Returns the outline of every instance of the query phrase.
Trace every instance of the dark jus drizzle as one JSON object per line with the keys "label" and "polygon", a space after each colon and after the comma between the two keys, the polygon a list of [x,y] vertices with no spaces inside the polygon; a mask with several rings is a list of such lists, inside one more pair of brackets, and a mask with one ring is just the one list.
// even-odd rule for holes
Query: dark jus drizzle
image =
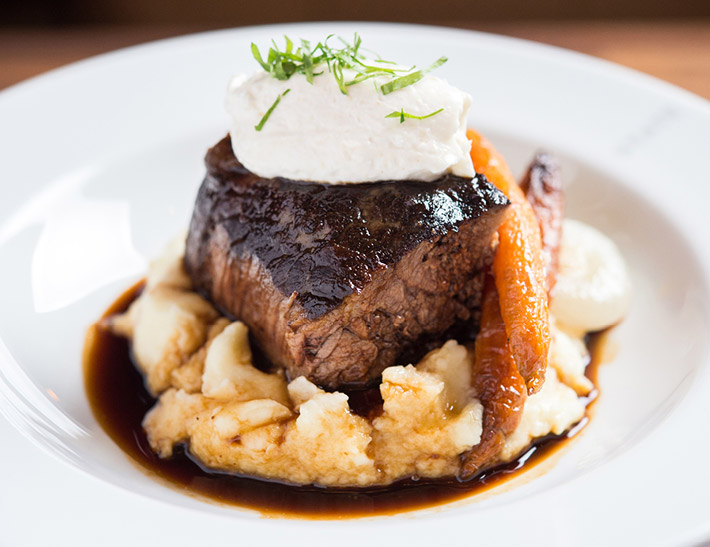
{"label": "dark jus drizzle", "polygon": [[[586,425],[587,417],[560,436],[549,435],[537,440],[514,461],[488,469],[467,482],[460,482],[454,479],[439,480],[408,478],[385,487],[342,489],[293,485],[221,472],[206,468],[191,456],[186,446],[176,447],[174,457],[161,460],[151,449],[141,425],[144,416],[156,401],[146,390],[142,376],[133,363],[129,341],[113,334],[99,323],[90,329],[84,352],[85,387],[92,410],[98,422],[123,451],[150,474],[161,478],[180,490],[219,502],[256,510],[270,516],[327,519],[340,519],[393,514],[435,506],[465,498],[488,490],[517,475],[543,460]],[[381,403],[378,392],[368,391],[350,394],[353,411],[365,416]],[[586,341],[592,356],[585,373],[595,384],[603,333],[589,335]],[[139,283],[121,296],[105,313],[104,318],[125,311],[141,292],[144,283]],[[596,388],[585,400],[589,414],[589,404],[597,398]]]}

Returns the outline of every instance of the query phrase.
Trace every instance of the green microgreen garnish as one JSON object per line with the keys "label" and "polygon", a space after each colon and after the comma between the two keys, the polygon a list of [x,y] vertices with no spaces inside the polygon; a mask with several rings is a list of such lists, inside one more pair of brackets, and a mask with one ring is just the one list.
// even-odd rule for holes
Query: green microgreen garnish
{"label": "green microgreen garnish", "polygon": [[[329,42],[334,36],[330,34],[325,40],[313,46],[306,40],[301,40],[300,46],[295,47],[293,42],[288,36],[284,36],[285,44],[283,50],[273,41],[265,61],[255,43],[251,44],[252,55],[263,69],[277,79],[286,80],[295,74],[303,74],[311,84],[314,77],[323,73],[314,73],[314,67],[326,64],[343,94],[347,94],[348,87],[374,77],[388,77],[394,79],[380,86],[382,93],[387,94],[412,84],[419,80],[427,73],[445,63],[447,59],[443,57],[426,69],[411,72],[417,67],[400,68],[393,62],[378,58],[373,61],[361,54],[362,39],[356,32],[351,43],[338,36],[343,47],[331,46]],[[346,81],[344,75],[345,69],[355,72],[354,78]]]}
{"label": "green microgreen garnish", "polygon": [[438,114],[444,110],[443,106],[442,108],[428,114],[420,116],[416,115],[406,112],[402,109],[399,111],[394,111],[385,116],[385,118],[400,118],[400,123],[404,123],[405,119],[413,119],[422,120],[434,116]]}
{"label": "green microgreen garnish", "polygon": [[434,63],[430,67],[402,76],[382,85],[380,88],[383,94],[385,95],[413,84],[422,79],[424,75],[446,63],[448,59],[445,57],[441,57]]}
{"label": "green microgreen garnish", "polygon": [[[256,44],[251,44],[252,55],[262,68],[276,79],[287,80],[295,74],[303,74],[312,85],[314,77],[322,75],[324,71],[316,72],[318,67],[325,64],[336,82],[342,94],[347,95],[349,87],[373,78],[385,78],[390,80],[381,85],[375,84],[375,88],[384,95],[388,94],[413,84],[422,79],[425,74],[441,66],[448,60],[443,56],[426,69],[415,70],[415,66],[408,68],[400,68],[395,63],[381,59],[369,60],[362,54],[362,38],[355,32],[352,43],[338,37],[342,47],[336,47],[329,44],[334,35],[329,35],[325,40],[312,47],[309,41],[301,39],[298,47],[288,36],[284,36],[285,44],[282,50],[273,40],[265,60]],[[259,132],[282,98],[289,90],[276,99],[255,129]],[[422,117],[419,117],[402,112],[395,114],[401,118],[423,119],[434,115],[441,110]],[[351,79],[345,79],[348,73],[355,73]]]}
{"label": "green microgreen garnish", "polygon": [[290,92],[290,88],[284,91],[283,93],[279,94],[274,102],[266,112],[258,124],[254,127],[256,131],[261,131],[264,125],[269,118],[272,113],[281,100],[281,98],[288,94]]}

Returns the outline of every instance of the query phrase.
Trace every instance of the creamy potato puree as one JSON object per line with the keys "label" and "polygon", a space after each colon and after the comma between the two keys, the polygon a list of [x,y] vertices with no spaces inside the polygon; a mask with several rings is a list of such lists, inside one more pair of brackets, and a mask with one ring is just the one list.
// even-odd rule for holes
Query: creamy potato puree
{"label": "creamy potato puree", "polygon": [[[325,392],[301,376],[288,383],[282,372],[267,374],[253,367],[247,327],[241,322],[231,322],[220,316],[210,304],[191,289],[190,279],[183,270],[184,236],[169,245],[162,257],[151,265],[145,290],[125,314],[112,318],[112,330],[131,339],[136,362],[146,378],[146,385],[159,400],[142,422],[152,448],[162,457],[170,457],[176,443],[188,442],[191,453],[209,467],[295,483],[334,486],[384,485],[407,476],[434,478],[455,475],[459,468],[459,456],[481,441],[483,409],[471,387],[473,352],[452,340],[425,356],[417,365],[387,367],[383,373],[380,389],[384,403],[382,413],[371,421],[350,411],[347,394]],[[513,460],[536,438],[552,433],[561,434],[584,416],[585,407],[578,397],[588,394],[594,386],[583,374],[589,355],[579,336],[553,321],[549,366],[544,388],[527,399],[520,424],[491,463]],[[572,246],[578,226],[564,242]],[[594,253],[600,252],[595,239]]]}

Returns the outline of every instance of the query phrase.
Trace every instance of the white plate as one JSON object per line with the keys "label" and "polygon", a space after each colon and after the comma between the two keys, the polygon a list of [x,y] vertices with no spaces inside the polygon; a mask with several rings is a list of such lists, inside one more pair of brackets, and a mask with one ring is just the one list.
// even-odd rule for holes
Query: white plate
{"label": "white plate", "polygon": [[[183,539],[203,533],[214,540],[236,530],[244,543],[275,541],[284,534],[304,534],[314,543],[398,542],[406,534],[409,543],[430,543],[441,537],[477,541],[575,543],[668,543],[700,538],[710,532],[710,467],[702,463],[710,450],[707,421],[710,411],[708,360],[710,235],[707,209],[710,197],[707,161],[710,150],[710,106],[704,101],[669,85],[597,60],[532,43],[451,29],[371,24],[308,24],[229,30],[169,40],[104,55],[45,75],[0,93],[0,173],[4,191],[0,206],[0,310],[0,406],[5,417],[39,447],[105,483],[101,486],[86,478],[76,478],[76,491],[96,496],[133,529],[114,528],[110,541],[149,534],[180,521]],[[539,146],[561,156],[569,197],[568,215],[590,222],[615,239],[629,262],[636,290],[632,312],[613,336],[618,353],[600,372],[601,395],[591,424],[544,475],[497,494],[402,516],[343,522],[264,520],[253,512],[209,504],[173,490],[141,474],[109,439],[93,418],[84,393],[80,357],[85,330],[120,293],[143,274],[147,260],[187,222],[201,177],[203,152],[225,134],[229,124],[222,105],[229,75],[256,68],[248,47],[282,35],[320,39],[331,31],[347,37],[357,30],[370,48],[405,63],[428,63],[444,53],[451,60],[437,73],[474,95],[470,123],[492,137],[518,173]],[[91,514],[74,517],[91,532]],[[110,484],[134,493],[121,493]]]}

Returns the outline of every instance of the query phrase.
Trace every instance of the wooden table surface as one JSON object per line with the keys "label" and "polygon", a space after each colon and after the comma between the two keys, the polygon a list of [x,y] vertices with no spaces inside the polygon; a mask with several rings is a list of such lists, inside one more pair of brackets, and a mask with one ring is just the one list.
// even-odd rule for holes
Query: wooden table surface
{"label": "wooden table surface", "polygon": [[[674,22],[566,22],[502,23],[474,25],[451,21],[440,21],[436,23],[491,32],[533,40],[578,51],[606,59],[627,66],[666,80],[710,100],[710,20]],[[0,89],[51,69],[83,58],[130,45],[207,29],[191,27],[96,27],[53,30],[18,29],[0,29]]]}

